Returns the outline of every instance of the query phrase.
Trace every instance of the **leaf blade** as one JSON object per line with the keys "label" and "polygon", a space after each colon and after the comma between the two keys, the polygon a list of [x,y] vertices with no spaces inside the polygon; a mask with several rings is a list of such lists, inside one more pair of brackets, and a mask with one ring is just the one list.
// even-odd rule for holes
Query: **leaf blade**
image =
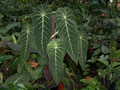
{"label": "leaf blade", "polygon": [[88,47],[88,38],[87,34],[83,31],[79,31],[79,63],[82,69],[83,70],[84,70],[86,62],[87,51]]}
{"label": "leaf blade", "polygon": [[55,39],[57,40],[53,40],[48,44],[47,49],[48,56],[50,60],[49,63],[51,74],[52,72],[53,79],[57,85],[58,84],[59,84],[61,78],[63,66],[63,61],[65,52],[63,42],[59,39]]}
{"label": "leaf blade", "polygon": [[44,5],[41,5],[37,7],[34,11],[33,16],[33,20],[34,32],[35,40],[36,48],[41,56],[44,57],[45,57],[47,52],[46,47],[47,49],[47,44],[49,43],[52,32],[52,12],[48,6]]}
{"label": "leaf blade", "polygon": [[65,47],[67,52],[75,63],[79,62],[78,61],[78,33],[77,26],[75,21],[75,17],[71,9],[66,7],[67,8],[60,8],[57,10],[56,17],[56,27],[59,32],[61,38],[63,39]]}
{"label": "leaf blade", "polygon": [[20,54],[21,52],[20,56],[21,62],[23,62],[27,60],[29,56],[30,52],[30,47],[31,35],[32,31],[29,24],[25,24],[23,27],[22,32],[21,30],[20,44],[21,45],[20,50]]}

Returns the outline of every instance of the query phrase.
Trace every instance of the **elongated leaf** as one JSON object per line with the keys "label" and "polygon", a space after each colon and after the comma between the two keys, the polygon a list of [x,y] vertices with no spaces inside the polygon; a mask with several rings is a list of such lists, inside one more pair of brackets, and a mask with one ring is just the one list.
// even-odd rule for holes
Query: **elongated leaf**
{"label": "elongated leaf", "polygon": [[50,59],[49,63],[51,74],[52,72],[53,79],[57,85],[58,84],[59,84],[61,78],[63,66],[63,61],[65,52],[64,48],[63,43],[60,39],[57,39],[52,41],[48,44],[47,49],[47,51],[49,59]]}
{"label": "elongated leaf", "polygon": [[21,57],[20,55],[21,61],[22,62],[23,62],[27,60],[29,56],[30,52],[30,47],[31,35],[32,31],[29,25],[30,24],[25,24],[27,25],[24,25],[22,30],[20,39],[21,49],[21,55],[20,53]]}
{"label": "elongated leaf", "polygon": [[79,63],[82,69],[83,70],[84,70],[86,62],[87,53],[88,47],[88,38],[87,34],[83,31],[79,31]]}
{"label": "elongated leaf", "polygon": [[78,61],[78,33],[77,26],[75,21],[75,17],[71,9],[70,9],[66,7],[67,8],[60,8],[57,10],[56,17],[56,27],[59,32],[61,38],[63,39],[66,50],[68,54],[69,54],[73,61],[77,63]]}
{"label": "elongated leaf", "polygon": [[49,43],[52,32],[52,12],[50,8],[48,6],[44,5],[41,5],[37,7],[34,11],[33,16],[33,20],[34,32],[36,48],[41,56],[44,57],[45,57],[47,52],[46,47],[47,49],[47,44]]}

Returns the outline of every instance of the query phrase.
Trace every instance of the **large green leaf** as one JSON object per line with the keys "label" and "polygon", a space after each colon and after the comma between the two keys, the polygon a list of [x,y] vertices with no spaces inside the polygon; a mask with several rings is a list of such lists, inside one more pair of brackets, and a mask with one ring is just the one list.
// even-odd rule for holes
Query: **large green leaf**
{"label": "large green leaf", "polygon": [[27,60],[29,56],[30,52],[30,47],[31,35],[32,31],[29,24],[25,24],[23,27],[21,34],[20,40],[21,48],[21,55],[20,53],[21,57],[20,55],[21,61],[22,62],[23,62]]}
{"label": "large green leaf", "polygon": [[88,47],[88,38],[87,34],[83,31],[79,31],[79,63],[82,69],[83,70],[84,70],[86,62],[87,53]]}
{"label": "large green leaf", "polygon": [[75,21],[75,17],[74,14],[71,9],[66,7],[67,8],[60,8],[57,10],[56,17],[56,27],[59,32],[61,38],[63,39],[66,50],[68,54],[69,54],[73,61],[77,63],[78,61],[78,33],[77,26]]}
{"label": "large green leaf", "polygon": [[44,5],[41,5],[37,7],[34,11],[33,16],[33,20],[34,32],[34,36],[35,40],[36,48],[41,56],[44,57],[45,57],[47,52],[46,47],[47,49],[47,44],[49,43],[52,31],[52,12],[50,8],[48,6]]}
{"label": "large green leaf", "polygon": [[57,85],[58,84],[59,84],[61,78],[63,66],[63,61],[65,52],[63,43],[60,39],[56,39],[54,40],[53,40],[48,44],[47,49],[48,56],[50,60],[49,63],[51,74],[52,72],[53,79]]}

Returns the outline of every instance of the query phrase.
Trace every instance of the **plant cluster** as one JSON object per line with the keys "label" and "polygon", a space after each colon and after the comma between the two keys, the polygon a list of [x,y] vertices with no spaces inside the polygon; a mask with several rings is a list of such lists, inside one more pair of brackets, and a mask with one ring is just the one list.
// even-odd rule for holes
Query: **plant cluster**
{"label": "plant cluster", "polygon": [[15,0],[11,1],[5,0],[6,1],[1,0],[0,3],[0,90],[19,90],[32,90],[36,89],[45,90],[49,90],[53,88],[57,88],[59,90],[120,90],[120,49],[120,36],[119,38],[120,28],[119,7],[117,8],[117,2],[107,3],[103,0],[96,1],[70,0]]}

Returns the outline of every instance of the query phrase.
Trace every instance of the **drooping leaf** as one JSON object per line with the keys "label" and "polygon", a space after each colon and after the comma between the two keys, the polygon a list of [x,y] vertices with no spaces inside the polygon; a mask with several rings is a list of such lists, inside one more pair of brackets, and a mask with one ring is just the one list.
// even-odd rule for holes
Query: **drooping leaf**
{"label": "drooping leaf", "polygon": [[87,57],[86,59],[87,56],[88,44],[88,38],[87,34],[83,31],[81,31],[83,30],[79,31],[79,63],[83,71],[85,68],[86,61]]}
{"label": "drooping leaf", "polygon": [[41,56],[44,57],[45,57],[47,52],[46,47],[47,49],[47,44],[49,43],[52,32],[52,12],[50,8],[48,6],[44,5],[41,5],[37,7],[34,11],[33,16],[33,20],[34,32],[34,36],[35,40],[36,48]]}
{"label": "drooping leaf", "polygon": [[8,78],[5,82],[5,84],[11,83],[15,83],[20,84],[20,83],[27,84],[29,82],[30,78],[30,74],[27,72],[23,72],[25,73],[17,74],[13,75]]}
{"label": "drooping leaf", "polygon": [[20,55],[22,56],[20,56],[21,62],[23,62],[27,60],[29,56],[30,52],[30,47],[31,35],[32,31],[29,24],[25,24],[23,27],[21,34],[20,40],[21,48],[20,46],[21,50],[20,49],[21,53]]}
{"label": "drooping leaf", "polygon": [[78,33],[77,26],[75,21],[75,17],[74,14],[71,9],[66,7],[67,8],[59,8],[56,13],[56,27],[59,32],[61,38],[63,39],[65,47],[67,52],[75,63],[79,62],[78,61]]}
{"label": "drooping leaf", "polygon": [[52,72],[53,79],[57,85],[58,84],[59,84],[61,78],[63,66],[63,61],[65,52],[63,43],[60,39],[56,39],[54,40],[53,40],[48,44],[47,49],[48,56],[50,60],[49,63],[51,74]]}

